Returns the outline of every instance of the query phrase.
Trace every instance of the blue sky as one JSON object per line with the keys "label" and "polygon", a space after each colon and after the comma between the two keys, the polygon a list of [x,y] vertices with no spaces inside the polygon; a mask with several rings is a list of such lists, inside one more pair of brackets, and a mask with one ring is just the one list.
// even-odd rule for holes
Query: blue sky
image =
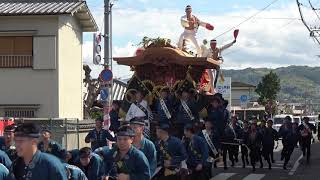
{"label": "blue sky", "polygon": [[[159,36],[169,38],[175,43],[183,30],[180,26],[179,18],[184,14],[184,7],[189,4],[193,6],[193,13],[203,21],[209,22],[215,26],[214,32],[209,32],[204,29],[200,29],[197,36],[200,43],[204,39],[209,39],[214,37],[237,24],[266,6],[274,0],[227,0],[223,1],[203,0],[118,0],[114,2],[113,11],[113,52],[114,56],[132,56],[136,47],[134,45],[139,43],[143,36],[155,37]],[[279,0],[259,15],[239,27],[240,31],[238,43],[224,54],[225,62],[222,68],[233,69],[238,69],[250,67],[265,67],[274,68],[282,66],[295,65],[311,65],[318,66],[320,61],[315,56],[319,50],[316,44],[308,37],[308,33],[299,20],[289,19],[263,19],[266,18],[299,18],[298,10],[294,0]],[[99,71],[99,67],[93,66],[91,62],[92,33],[85,33],[84,40],[84,62],[90,65],[94,71],[94,77]],[[103,0],[86,0],[99,26],[102,26],[103,18]],[[126,77],[132,74],[127,67],[114,65],[114,73],[116,77]],[[223,44],[231,40],[232,34],[228,33],[218,39],[218,44]]]}

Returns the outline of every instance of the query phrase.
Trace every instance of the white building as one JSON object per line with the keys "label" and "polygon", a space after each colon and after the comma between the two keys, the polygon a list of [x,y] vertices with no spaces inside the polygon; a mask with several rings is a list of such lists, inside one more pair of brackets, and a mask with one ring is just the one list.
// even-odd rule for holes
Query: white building
{"label": "white building", "polygon": [[93,32],[98,30],[97,26],[87,6],[85,1],[79,0],[1,0],[0,5],[0,87],[0,117],[29,117],[52,118],[83,118],[83,96],[82,91],[83,85],[82,54],[83,32]]}
{"label": "white building", "polygon": [[232,82],[231,85],[232,106],[239,106],[241,105],[240,101],[240,97],[243,95],[246,95],[248,98],[250,100],[254,93],[256,87],[253,85],[241,82]]}

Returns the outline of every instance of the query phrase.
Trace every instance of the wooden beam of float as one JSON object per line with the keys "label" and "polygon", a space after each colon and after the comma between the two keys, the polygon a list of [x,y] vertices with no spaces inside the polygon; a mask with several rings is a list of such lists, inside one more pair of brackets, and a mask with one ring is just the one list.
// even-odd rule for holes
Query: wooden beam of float
{"label": "wooden beam of float", "polygon": [[186,66],[203,66],[207,69],[215,69],[219,67],[220,63],[217,61],[210,59],[209,59],[202,57],[194,57],[189,54],[182,51],[181,50],[168,47],[164,47],[160,48],[148,48],[144,51],[142,55],[131,57],[117,57],[113,59],[119,64],[122,65],[133,66],[137,66],[150,63],[155,65],[158,66],[166,66],[169,64],[176,64]]}
{"label": "wooden beam of float", "polygon": [[119,64],[124,65],[131,66],[136,73],[140,79],[145,80],[147,79],[153,81],[157,85],[162,85],[166,83],[170,77],[173,81],[185,79],[189,66],[193,68],[189,71],[194,81],[199,82],[200,79],[205,69],[215,69],[219,68],[220,64],[219,62],[212,59],[208,59],[203,57],[195,57],[181,50],[169,47],[149,47],[140,55],[132,57],[117,57],[113,59]]}

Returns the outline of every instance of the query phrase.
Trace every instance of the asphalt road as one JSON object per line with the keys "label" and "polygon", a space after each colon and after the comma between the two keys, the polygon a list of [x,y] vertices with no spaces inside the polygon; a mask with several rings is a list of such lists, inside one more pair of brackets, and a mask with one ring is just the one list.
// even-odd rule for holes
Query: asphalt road
{"label": "asphalt road", "polygon": [[226,170],[223,169],[223,164],[219,163],[217,169],[213,169],[213,178],[210,180],[320,180],[320,145],[318,142],[312,145],[312,149],[311,162],[308,166],[306,163],[305,158],[302,157],[302,153],[299,148],[295,148],[288,165],[286,170],[283,169],[283,161],[280,161],[280,156],[282,148],[281,140],[279,141],[279,145],[274,154],[275,163],[272,164],[272,169],[270,170],[268,169],[268,165],[266,161],[264,161],[264,168],[262,169],[259,168],[260,164],[258,161],[256,171],[252,173],[252,166],[247,166],[246,168],[242,168],[241,156],[239,155],[239,161],[234,167],[230,167],[230,161],[228,164],[228,169]]}

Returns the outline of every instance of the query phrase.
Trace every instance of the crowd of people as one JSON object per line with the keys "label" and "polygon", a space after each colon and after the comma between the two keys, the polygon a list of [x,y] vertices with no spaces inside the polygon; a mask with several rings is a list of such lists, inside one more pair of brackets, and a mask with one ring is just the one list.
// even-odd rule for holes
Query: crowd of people
{"label": "crowd of people", "polygon": [[[161,101],[152,110],[145,102],[143,93],[139,92],[136,95],[136,102],[132,104],[129,113],[123,121],[119,121],[116,102],[113,109],[110,113],[112,118],[111,126],[115,133],[114,137],[112,131],[104,129],[102,118],[97,118],[95,128],[89,132],[84,141],[91,144],[91,147],[84,147],[80,149],[68,150],[63,149],[58,143],[51,139],[51,132],[47,129],[41,129],[36,124],[30,123],[5,126],[4,136],[0,141],[0,179],[33,180],[68,180],[102,180],[110,179],[125,180],[144,180],[155,179],[162,180],[191,179],[209,180],[215,168],[219,168],[218,162],[222,164],[222,168],[227,169],[234,166],[241,159],[243,167],[252,166],[252,171],[255,171],[257,161],[262,169],[263,163],[267,161],[267,168],[271,169],[275,161],[273,155],[274,148],[278,147],[278,139],[282,139],[283,149],[281,153],[281,160],[284,160],[283,169],[286,169],[292,153],[298,142],[307,161],[310,161],[310,148],[312,133],[317,129],[308,122],[308,117],[304,118],[301,124],[293,123],[289,115],[278,132],[272,128],[272,119],[261,119],[253,118],[248,121],[239,121],[236,115],[230,116],[226,106],[226,101],[218,94],[211,98],[207,117],[201,121],[195,112],[190,93],[182,90],[180,102],[169,105],[168,92],[164,88]],[[157,121],[155,129],[155,135],[146,130],[152,124],[151,120]],[[153,118],[148,114],[153,112]],[[198,128],[203,122],[203,128]],[[111,147],[109,142],[115,142]]]}

